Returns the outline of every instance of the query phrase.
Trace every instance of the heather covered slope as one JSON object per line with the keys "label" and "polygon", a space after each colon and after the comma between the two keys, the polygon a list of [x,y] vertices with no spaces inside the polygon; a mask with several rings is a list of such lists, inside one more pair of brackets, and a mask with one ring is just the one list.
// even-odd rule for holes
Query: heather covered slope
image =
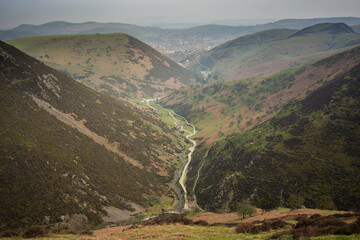
{"label": "heather covered slope", "polygon": [[309,207],[349,209],[359,210],[359,205],[352,199],[358,199],[358,173],[359,161],[358,154],[359,128],[358,115],[359,97],[358,88],[359,80],[360,48],[357,47],[347,51],[294,70],[282,72],[266,78],[254,78],[180,89],[162,100],[164,105],[183,115],[194,124],[199,132],[196,136],[200,143],[193,157],[187,179],[187,186],[191,195],[195,192],[198,204],[202,207],[209,210],[234,208],[234,202],[250,199],[253,204],[263,208],[270,208],[282,205],[297,207],[303,205]]}
{"label": "heather covered slope", "polygon": [[360,44],[360,34],[356,33],[348,26],[342,23],[325,23],[312,26],[301,30],[279,29],[269,30],[238,38],[217,47],[205,53],[196,60],[190,68],[196,71],[211,71],[210,80],[234,80],[242,78],[266,76],[287,69],[301,66],[302,65],[325,57],[341,51],[348,47]]}
{"label": "heather covered slope", "polygon": [[59,72],[50,68],[6,43],[0,42],[0,94],[1,98],[0,137],[0,190],[1,194],[0,225],[6,228],[14,228],[37,224],[59,222],[74,214],[83,214],[91,225],[101,223],[101,216],[106,213],[104,206],[133,210],[133,203],[147,207],[153,196],[160,196],[169,190],[167,184],[174,176],[176,153],[181,151],[181,147],[177,142],[177,138],[165,124],[145,110],[96,92],[88,88]]}
{"label": "heather covered slope", "polygon": [[106,93],[116,98],[122,97],[136,99],[144,97],[154,97],[164,95],[171,89],[193,83],[193,79],[191,73],[157,51],[144,43],[126,34],[118,33],[114,34],[67,35],[49,36],[45,36],[26,38],[9,41],[9,43],[30,55],[44,62],[54,68],[67,73],[77,80]]}

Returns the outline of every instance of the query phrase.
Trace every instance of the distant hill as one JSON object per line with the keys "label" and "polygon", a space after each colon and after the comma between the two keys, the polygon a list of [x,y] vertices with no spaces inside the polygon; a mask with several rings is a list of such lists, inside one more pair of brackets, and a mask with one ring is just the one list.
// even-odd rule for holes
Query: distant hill
{"label": "distant hill", "polygon": [[349,26],[356,25],[360,24],[360,18],[354,17],[333,17],[331,18],[321,18],[299,19],[285,19],[266,24],[260,25],[257,27],[260,29],[262,28],[263,30],[268,29],[282,28],[301,29],[314,25],[322,23],[344,23]]}
{"label": "distant hill", "polygon": [[191,73],[154,49],[133,37],[120,33],[113,34],[98,34],[43,36],[19,39],[8,41],[8,43],[36,58],[43,61],[50,66],[67,73],[75,79],[84,83],[94,88],[105,92],[117,98],[120,97],[139,99],[146,96],[151,97],[165,95],[168,90],[193,83],[193,78]]}
{"label": "distant hill", "polygon": [[293,35],[290,37],[298,37],[306,35],[315,34],[322,32],[326,32],[327,33],[336,35],[338,34],[355,33],[355,32],[352,28],[347,25],[343,23],[322,23],[324,24],[319,24],[305,28],[297,32]]}
{"label": "distant hill", "polygon": [[270,75],[279,71],[300,66],[305,63],[313,61],[330,55],[340,51],[347,47],[360,44],[360,34],[355,33],[350,27],[342,23],[324,23],[305,28],[301,30],[279,29],[269,30],[238,38],[228,42],[202,54],[189,68],[195,71],[211,71],[210,80],[232,80],[241,78],[256,77]]}
{"label": "distant hill", "polygon": [[154,27],[143,27],[130,24],[118,23],[102,23],[94,22],[76,23],[72,23],[61,21],[56,21],[38,25],[24,24],[17,27],[13,29],[9,30],[0,31],[0,40],[4,41],[13,39],[17,38],[21,38],[33,36],[52,35],[84,34],[99,33],[124,33],[141,38],[149,37],[153,35],[157,35],[161,33],[165,33],[168,31],[166,30]]}
{"label": "distant hill", "polygon": [[226,211],[235,210],[237,202],[248,201],[259,207],[268,208],[283,206],[292,208],[307,207],[313,208],[359,210],[360,191],[359,187],[360,149],[358,143],[360,139],[360,91],[360,46],[300,68],[282,72],[267,78],[256,78],[214,83],[208,85],[184,88],[163,99],[163,104],[181,114],[194,123],[199,133],[196,135],[199,145],[194,153],[187,179],[187,189],[194,189],[187,194],[195,195],[199,206],[204,209]]}
{"label": "distant hill", "polygon": [[352,26],[352,28],[355,32],[360,33],[360,25],[354,25],[356,26]]}
{"label": "distant hill", "polygon": [[59,21],[36,25],[23,24],[13,29],[0,31],[0,40],[10,40],[32,36],[51,35],[105,33],[126,33],[150,45],[178,62],[185,64],[192,59],[191,54],[211,49],[230,40],[250,34],[266,30],[277,29],[300,29],[321,23],[337,23],[342,22],[350,26],[356,25],[360,25],[360,18],[350,17],[345,17],[341,18],[326,18],[304,19],[289,19],[281,20],[269,23],[249,26],[229,26],[220,22],[216,24],[207,24],[190,28],[176,29],[163,29],[155,27],[144,27],[131,24],[117,23],[100,23],[96,22],[74,23],[63,22]]}
{"label": "distant hill", "polygon": [[109,214],[113,217],[129,216],[136,209],[148,206],[150,202],[169,191],[167,184],[173,177],[177,153],[182,149],[169,127],[144,109],[99,93],[88,88],[69,77],[49,67],[0,40],[0,140],[0,199],[1,203],[0,214],[1,229],[22,228],[30,225],[62,223],[64,227],[79,224],[97,225],[101,223],[103,216]]}

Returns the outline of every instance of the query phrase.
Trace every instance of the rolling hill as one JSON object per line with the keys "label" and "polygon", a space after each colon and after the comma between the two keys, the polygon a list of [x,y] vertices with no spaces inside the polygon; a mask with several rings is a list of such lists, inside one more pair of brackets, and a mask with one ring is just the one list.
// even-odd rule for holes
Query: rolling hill
{"label": "rolling hill", "polygon": [[343,23],[350,26],[360,24],[360,18],[356,17],[333,17],[329,18],[320,18],[298,19],[285,19],[279,20],[274,22],[261,25],[258,26],[258,29],[266,30],[273,29],[284,28],[297,29],[301,29],[309,27],[315,25],[323,23]]}
{"label": "rolling hill", "polygon": [[355,26],[351,26],[354,31],[358,33],[360,33],[360,25],[353,25]]}
{"label": "rolling hill", "polygon": [[22,228],[31,225],[41,224],[52,225],[60,222],[63,227],[82,224],[96,225],[102,222],[103,217],[129,215],[134,211],[147,206],[169,191],[167,184],[172,180],[176,165],[176,153],[181,151],[182,147],[169,127],[145,109],[97,92],[77,82],[71,78],[47,66],[10,45],[0,41],[0,124],[0,190],[1,194],[0,223],[2,229]]}
{"label": "rolling hill", "polygon": [[323,64],[309,64],[302,67],[284,71],[268,77],[243,79],[195,86],[185,87],[178,90],[161,100],[164,105],[173,109],[178,113],[190,120],[198,128],[198,132],[196,136],[209,144],[226,136],[246,130],[269,119],[275,113],[290,101],[304,97],[311,91],[317,88],[326,82],[332,80],[336,75],[349,70],[360,62],[358,55],[359,48],[355,48],[338,55],[337,59]]}
{"label": "rolling hill", "polygon": [[146,37],[156,36],[162,33],[165,33],[169,30],[166,30],[154,27],[143,27],[130,24],[120,23],[104,23],[94,22],[76,23],[72,23],[61,21],[55,21],[39,25],[23,24],[13,29],[0,31],[0,40],[5,41],[14,39],[34,36],[51,35],[87,34],[102,33],[125,33],[142,39],[146,39]]}
{"label": "rolling hill", "polygon": [[305,63],[311,62],[344,50],[344,48],[360,44],[360,35],[356,33],[348,26],[342,23],[326,23],[312,26],[301,30],[279,29],[269,30],[242,37],[235,39],[206,52],[197,59],[190,68],[198,72],[203,71],[211,72],[210,80],[234,80],[242,78],[266,76],[287,69],[301,66]]}
{"label": "rolling hill", "polygon": [[8,43],[36,58],[43,61],[50,66],[66,73],[75,79],[91,87],[104,92],[116,98],[122,97],[137,99],[144,97],[153,97],[164,95],[171,89],[193,83],[193,79],[191,73],[149,46],[138,40],[128,35],[119,33],[113,34],[68,35],[47,36],[33,37],[13,40]]}
{"label": "rolling hill", "polygon": [[236,209],[236,203],[240,201],[248,201],[261,208],[273,208],[279,206],[297,208],[303,205],[307,207],[359,210],[359,151],[360,132],[359,113],[359,96],[360,46],[347,51],[299,68],[285,71],[266,78],[253,78],[235,81],[221,82],[200,86],[184,88],[161,100],[164,105],[171,108],[191,121],[199,132],[196,137],[200,144],[194,153],[187,179],[187,187],[201,208],[212,211],[217,210],[227,211]]}
{"label": "rolling hill", "polygon": [[277,29],[300,29],[321,23],[337,23],[341,22],[351,26],[360,24],[360,18],[352,17],[334,17],[332,18],[296,19],[286,19],[259,25],[233,26],[228,26],[225,24],[211,24],[188,28],[178,29],[163,29],[155,27],[147,27],[121,23],[100,23],[96,22],[74,23],[59,21],[36,25],[24,24],[9,30],[0,31],[0,40],[4,41],[32,36],[51,35],[87,34],[102,33],[125,33],[141,40],[170,57],[174,60],[183,64],[186,64],[188,60],[192,59],[192,54],[201,52],[210,49],[233,39],[250,34],[266,30]]}

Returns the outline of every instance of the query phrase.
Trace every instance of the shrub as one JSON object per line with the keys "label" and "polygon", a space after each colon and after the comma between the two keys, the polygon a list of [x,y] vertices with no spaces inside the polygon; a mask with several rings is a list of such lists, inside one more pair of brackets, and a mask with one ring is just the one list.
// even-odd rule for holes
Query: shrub
{"label": "shrub", "polygon": [[308,218],[307,217],[305,214],[300,214],[294,218],[296,221],[302,221]]}
{"label": "shrub", "polygon": [[79,231],[79,235],[93,235],[93,232],[90,230],[84,230],[80,232]]}
{"label": "shrub", "polygon": [[276,219],[272,221],[267,221],[262,224],[265,225],[269,227],[269,229],[274,229],[274,230],[282,228],[288,225],[289,224],[284,221],[279,219]]}
{"label": "shrub", "polygon": [[264,225],[253,225],[250,230],[250,233],[256,234],[264,231],[268,231],[265,229],[268,229],[268,227]]}
{"label": "shrub", "polygon": [[195,222],[192,224],[197,225],[203,226],[207,226],[210,224],[208,222],[203,220],[200,220]]}
{"label": "shrub", "polygon": [[0,236],[2,238],[7,238],[14,237],[18,236],[18,233],[12,230],[7,230],[3,232]]}
{"label": "shrub", "polygon": [[162,214],[142,224],[145,225],[159,225],[175,223],[180,223],[185,225],[189,225],[193,224],[193,221],[184,217],[183,215],[173,214]]}
{"label": "shrub", "polygon": [[310,219],[316,219],[321,217],[321,215],[319,214],[312,214],[314,215],[310,216]]}
{"label": "shrub", "polygon": [[272,237],[271,235],[269,239],[279,239],[283,236],[285,235],[289,235],[292,233],[289,231],[282,231],[284,232],[279,232],[272,235]]}
{"label": "shrub", "polygon": [[246,223],[239,223],[236,227],[235,229],[236,233],[250,233],[251,228],[252,230],[253,225]]}
{"label": "shrub", "polygon": [[25,230],[25,231],[21,237],[28,238],[45,237],[47,234],[47,230],[42,226],[32,226]]}
{"label": "shrub", "polygon": [[291,230],[291,234],[292,234],[294,239],[300,239],[302,236],[307,237],[311,237],[315,236],[315,232],[313,228],[311,227],[303,227],[299,228],[295,228]]}
{"label": "shrub", "polygon": [[255,207],[252,206],[252,205],[245,203],[241,202],[243,203],[238,203],[237,202],[236,207],[238,214],[243,216],[244,219],[246,215],[252,216],[252,215],[257,212],[256,211]]}

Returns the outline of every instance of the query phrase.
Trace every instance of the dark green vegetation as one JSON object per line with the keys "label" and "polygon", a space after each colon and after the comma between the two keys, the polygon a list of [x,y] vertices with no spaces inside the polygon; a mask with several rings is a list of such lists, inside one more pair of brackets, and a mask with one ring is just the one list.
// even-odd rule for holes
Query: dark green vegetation
{"label": "dark green vegetation", "polygon": [[[227,209],[236,210],[236,202],[248,200],[257,207],[270,208],[281,206],[296,208],[303,206],[314,208],[359,210],[360,194],[359,183],[360,151],[358,143],[360,139],[360,91],[360,46],[298,69],[283,72],[267,78],[242,80],[219,83],[193,88],[185,88],[164,99],[163,103],[189,119],[199,130],[198,140],[201,142],[194,154],[187,180],[187,189],[195,189],[198,205],[207,210]],[[207,131],[205,127],[209,127],[212,131]]]}
{"label": "dark green vegetation", "polygon": [[26,53],[38,59],[43,61],[50,66],[67,73],[77,80],[98,90],[103,91],[116,98],[140,98],[146,96],[164,95],[169,90],[183,85],[192,83],[192,77],[191,73],[157,51],[144,43],[126,34],[92,34],[90,35],[76,35],[46,36],[26,38],[9,41],[9,44],[13,45]]}
{"label": "dark green vegetation", "polygon": [[[177,137],[169,127],[147,111],[120,100],[116,100],[86,87],[67,76],[47,66],[6,43],[0,42],[0,194],[0,228],[15,228],[38,224],[51,224],[62,221],[67,215],[82,214],[87,218],[90,224],[101,224],[101,215],[106,213],[102,207],[107,206],[133,210],[132,202],[145,206],[156,196],[160,196],[170,189],[165,185],[173,179],[175,153],[181,151],[181,146],[176,142]],[[37,102],[48,103],[45,108],[40,108]]]}
{"label": "dark green vegetation", "polygon": [[210,81],[225,80],[234,80],[243,78],[264,76],[273,74],[282,70],[301,66],[305,63],[311,62],[344,50],[344,48],[360,44],[360,34],[354,32],[350,27],[343,23],[324,23],[305,28],[301,30],[279,29],[273,29],[249,35],[230,41],[211,50],[205,53],[195,60],[190,68],[196,71],[211,71]]}

